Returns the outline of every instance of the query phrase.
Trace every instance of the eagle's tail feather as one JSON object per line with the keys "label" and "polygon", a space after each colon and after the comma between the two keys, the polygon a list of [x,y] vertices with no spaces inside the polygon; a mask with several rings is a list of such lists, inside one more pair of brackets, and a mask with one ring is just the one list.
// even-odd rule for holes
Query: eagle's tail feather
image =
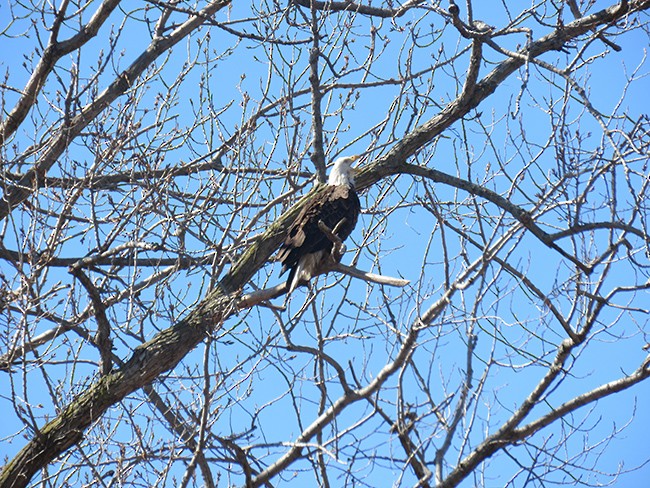
{"label": "eagle's tail feather", "polygon": [[297,285],[297,280],[295,279],[297,274],[298,269],[298,265],[296,265],[296,267],[290,269],[288,277],[286,282],[287,290],[288,288],[287,294],[290,294]]}
{"label": "eagle's tail feather", "polygon": [[295,267],[291,269],[287,280],[288,292],[290,295],[296,288],[302,284],[308,284],[311,279],[316,273],[323,259],[324,251],[317,251],[319,252],[307,254],[301,257]]}

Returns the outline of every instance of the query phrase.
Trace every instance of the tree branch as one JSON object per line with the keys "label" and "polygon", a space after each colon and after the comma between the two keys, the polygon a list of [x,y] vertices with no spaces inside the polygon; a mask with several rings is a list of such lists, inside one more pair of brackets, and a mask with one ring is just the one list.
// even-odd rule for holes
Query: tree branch
{"label": "tree branch", "polygon": [[405,14],[408,10],[422,3],[425,0],[409,0],[399,7],[392,9],[384,9],[356,3],[351,0],[341,1],[327,1],[327,2],[311,0],[293,0],[293,3],[306,8],[313,8],[330,12],[344,11],[357,13],[373,17],[386,18],[400,17]]}

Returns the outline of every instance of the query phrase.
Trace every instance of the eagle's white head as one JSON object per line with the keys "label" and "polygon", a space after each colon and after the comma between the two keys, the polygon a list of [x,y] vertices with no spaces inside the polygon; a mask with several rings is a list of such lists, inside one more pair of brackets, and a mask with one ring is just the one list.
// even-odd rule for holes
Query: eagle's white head
{"label": "eagle's white head", "polygon": [[328,178],[328,185],[345,185],[354,186],[354,170],[351,165],[360,158],[359,154],[354,156],[340,157],[335,161]]}

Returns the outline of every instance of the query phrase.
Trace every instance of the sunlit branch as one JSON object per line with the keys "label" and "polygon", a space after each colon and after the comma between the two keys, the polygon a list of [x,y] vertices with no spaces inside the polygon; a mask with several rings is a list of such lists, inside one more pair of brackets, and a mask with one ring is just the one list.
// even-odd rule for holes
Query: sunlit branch
{"label": "sunlit branch", "polygon": [[392,9],[384,9],[350,1],[339,2],[335,1],[329,1],[325,2],[313,0],[292,0],[297,4],[306,8],[314,8],[330,12],[343,11],[354,12],[372,17],[387,18],[399,17],[403,15],[410,9],[422,3],[424,0],[409,0],[399,7]]}

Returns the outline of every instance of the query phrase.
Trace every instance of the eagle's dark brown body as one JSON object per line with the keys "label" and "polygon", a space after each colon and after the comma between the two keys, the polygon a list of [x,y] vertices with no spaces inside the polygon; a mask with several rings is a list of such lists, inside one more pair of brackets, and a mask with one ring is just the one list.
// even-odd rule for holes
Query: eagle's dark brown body
{"label": "eagle's dark brown body", "polygon": [[329,229],[333,230],[339,225],[336,234],[343,241],[350,235],[357,222],[360,211],[360,201],[351,183],[341,185],[329,185],[305,206],[289,229],[287,236],[278,253],[278,258],[282,263],[282,273],[291,270],[287,282],[290,291],[300,284],[307,282],[313,276],[322,260],[331,251],[333,244],[329,238],[319,229],[318,223],[320,219]]}

